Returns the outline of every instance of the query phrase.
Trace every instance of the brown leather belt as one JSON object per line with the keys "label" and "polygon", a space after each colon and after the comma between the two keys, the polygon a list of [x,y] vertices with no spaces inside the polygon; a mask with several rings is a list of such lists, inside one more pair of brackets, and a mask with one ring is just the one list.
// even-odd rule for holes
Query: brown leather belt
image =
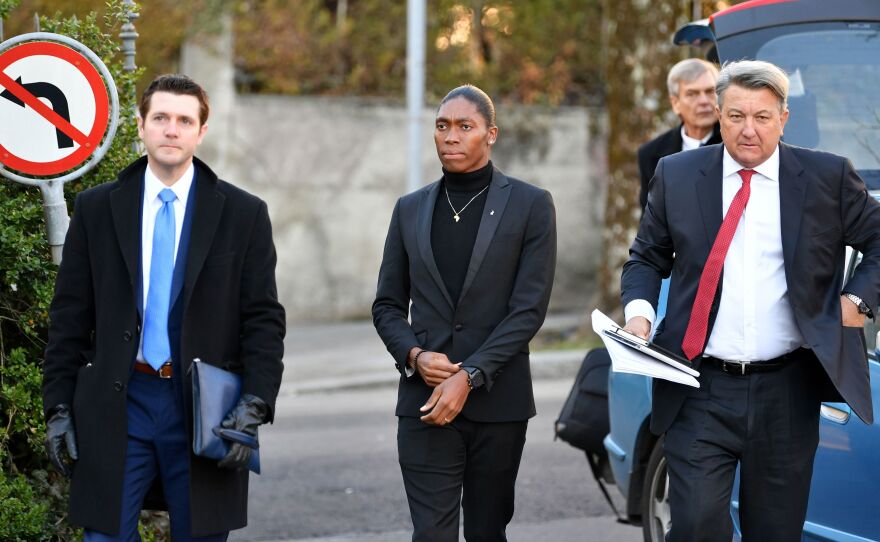
{"label": "brown leather belt", "polygon": [[171,363],[167,362],[161,366],[158,370],[153,369],[153,367],[146,363],[139,362],[135,362],[134,367],[135,371],[165,379],[171,378],[173,375],[173,371]]}

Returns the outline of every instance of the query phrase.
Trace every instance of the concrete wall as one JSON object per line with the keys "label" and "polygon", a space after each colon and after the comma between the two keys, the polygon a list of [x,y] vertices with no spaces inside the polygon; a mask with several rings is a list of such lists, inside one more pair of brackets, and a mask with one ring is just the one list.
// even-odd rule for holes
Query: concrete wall
{"label": "concrete wall", "polygon": [[[278,256],[277,276],[280,296],[291,322],[359,318],[369,315],[387,227],[395,201],[406,190],[407,122],[405,106],[361,99],[271,96],[230,94],[232,72],[211,70],[212,62],[203,50],[184,50],[184,72],[205,83],[213,100],[208,134],[199,153],[223,177],[268,201]],[[558,261],[551,310],[585,310],[592,299],[601,244],[606,175],[604,124],[596,111],[580,108],[539,109],[498,105],[499,138],[493,152],[493,162],[505,173],[549,189],[556,203],[558,227]],[[442,175],[432,141],[433,109],[424,109],[422,176],[426,184]]]}

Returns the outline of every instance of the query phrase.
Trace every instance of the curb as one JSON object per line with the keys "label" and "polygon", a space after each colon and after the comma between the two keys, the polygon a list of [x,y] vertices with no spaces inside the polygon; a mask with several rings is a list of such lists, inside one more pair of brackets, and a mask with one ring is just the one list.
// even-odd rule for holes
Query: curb
{"label": "curb", "polygon": [[[279,396],[291,396],[340,390],[374,389],[379,387],[396,385],[399,381],[399,375],[392,370],[355,376],[316,379],[300,382],[286,382],[280,391]],[[533,379],[553,379],[569,376],[574,377],[585,354],[583,350],[539,351],[530,355],[531,365],[531,371]]]}

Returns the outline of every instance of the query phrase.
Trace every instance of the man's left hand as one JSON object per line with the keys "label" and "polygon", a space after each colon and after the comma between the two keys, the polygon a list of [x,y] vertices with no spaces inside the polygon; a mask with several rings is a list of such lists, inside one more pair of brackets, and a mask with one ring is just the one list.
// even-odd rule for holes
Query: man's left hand
{"label": "man's left hand", "polygon": [[[223,428],[240,431],[254,437],[257,437],[257,429],[265,420],[268,413],[268,405],[261,399],[253,395],[245,394],[240,398],[238,403],[227,415],[221,424]],[[223,459],[217,464],[221,467],[233,469],[242,468],[247,468],[252,452],[251,448],[237,442],[231,442],[229,451]]]}
{"label": "man's left hand", "polygon": [[420,418],[425,423],[442,426],[451,423],[463,408],[470,391],[467,380],[468,374],[464,371],[459,371],[436,386],[426,404],[419,409],[423,412],[429,412]]}
{"label": "man's left hand", "polygon": [[841,304],[842,325],[845,327],[863,327],[866,318],[864,314],[859,313],[858,306],[845,296],[841,296],[840,300]]}

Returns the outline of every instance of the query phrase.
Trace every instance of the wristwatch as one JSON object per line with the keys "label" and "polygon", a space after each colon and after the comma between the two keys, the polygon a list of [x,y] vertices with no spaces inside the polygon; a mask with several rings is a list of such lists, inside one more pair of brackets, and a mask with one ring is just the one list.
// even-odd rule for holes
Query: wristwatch
{"label": "wristwatch", "polygon": [[467,379],[468,385],[471,390],[478,388],[484,385],[484,381],[485,381],[483,373],[481,370],[475,367],[465,367],[463,368],[467,375]]}
{"label": "wristwatch", "polygon": [[867,316],[873,319],[873,314],[870,308],[861,298],[855,295],[850,293],[844,292],[842,295],[848,299],[856,305],[859,313]]}

